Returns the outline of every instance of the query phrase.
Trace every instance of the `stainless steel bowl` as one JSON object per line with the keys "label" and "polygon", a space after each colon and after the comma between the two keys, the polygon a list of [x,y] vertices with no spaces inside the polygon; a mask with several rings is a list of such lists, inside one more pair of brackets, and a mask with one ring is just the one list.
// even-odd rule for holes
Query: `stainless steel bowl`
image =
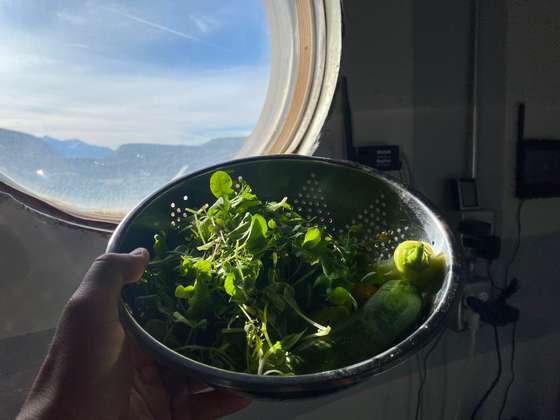
{"label": "stainless steel bowl", "polygon": [[383,232],[384,242],[371,242],[372,252],[390,256],[398,243],[405,239],[416,239],[431,243],[436,251],[445,253],[449,268],[443,286],[433,301],[429,313],[416,330],[401,341],[382,353],[356,364],[331,371],[288,377],[261,376],[228,371],[200,363],[173,351],[149,335],[135,319],[133,302],[134,284],[123,289],[121,304],[123,321],[156,360],[178,371],[214,386],[256,396],[281,399],[312,396],[331,392],[357,383],[372,375],[379,374],[403,362],[418,351],[432,338],[445,327],[445,319],[459,291],[461,284],[460,249],[451,231],[441,217],[426,200],[394,180],[372,169],[353,163],[328,159],[290,155],[278,155],[235,160],[202,170],[173,181],[145,199],[126,216],[114,232],[107,247],[107,252],[128,252],[139,246],[151,249],[154,234],[165,228],[182,216],[182,206],[195,208],[213,200],[208,190],[209,177],[216,170],[221,169],[246,179],[261,198],[267,200],[278,200],[286,195],[300,213],[316,217],[325,228],[335,232],[346,225],[359,222],[365,225],[369,238],[376,238]]}

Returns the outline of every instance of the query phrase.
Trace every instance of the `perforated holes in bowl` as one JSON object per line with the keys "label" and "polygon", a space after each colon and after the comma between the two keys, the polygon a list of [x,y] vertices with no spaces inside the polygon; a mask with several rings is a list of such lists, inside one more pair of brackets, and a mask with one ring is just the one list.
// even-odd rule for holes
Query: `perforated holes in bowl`
{"label": "perforated holes in bowl", "polygon": [[187,203],[188,199],[189,201],[189,197],[186,193],[181,197],[177,200],[182,200],[183,204],[183,209],[175,202],[171,202],[170,205],[171,212],[170,213],[170,225],[173,227],[178,227],[182,219],[187,217],[187,211],[186,213]]}
{"label": "perforated holes in bowl", "polygon": [[378,258],[390,258],[393,254],[395,249],[401,241],[408,239],[408,225],[389,225],[387,218],[387,205],[384,194],[380,194],[372,198],[370,203],[364,207],[362,211],[350,222],[353,224],[357,223],[364,225],[361,241],[362,245],[369,251],[371,250]]}
{"label": "perforated holes in bowl", "polygon": [[310,178],[305,180],[299,191],[294,194],[293,205],[294,203],[297,212],[308,218],[315,220],[322,228],[329,229],[333,229],[334,222],[331,213],[328,208],[323,188],[321,188],[321,183],[316,173],[311,173]]}

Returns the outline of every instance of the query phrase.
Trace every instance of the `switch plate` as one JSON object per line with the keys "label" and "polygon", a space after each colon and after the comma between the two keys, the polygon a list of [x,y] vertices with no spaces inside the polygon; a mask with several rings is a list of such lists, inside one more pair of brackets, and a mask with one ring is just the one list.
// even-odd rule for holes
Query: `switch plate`
{"label": "switch plate", "polygon": [[481,300],[486,301],[490,299],[491,295],[491,283],[485,278],[477,278],[476,280],[465,284],[461,298],[457,301],[455,310],[451,314],[449,327],[456,332],[461,332],[467,330],[469,317],[472,315],[472,310],[465,304],[467,297],[475,297]]}

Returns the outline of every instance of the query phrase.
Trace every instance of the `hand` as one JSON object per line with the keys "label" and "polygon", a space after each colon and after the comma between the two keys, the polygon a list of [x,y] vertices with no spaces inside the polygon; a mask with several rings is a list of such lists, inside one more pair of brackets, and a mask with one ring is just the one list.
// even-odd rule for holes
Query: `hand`
{"label": "hand", "polygon": [[58,325],[51,347],[17,420],[37,419],[126,420],[186,420],[218,418],[239,410],[247,405],[248,401],[227,391],[212,390],[192,380],[187,381],[157,367],[139,348],[132,337],[126,334],[119,320],[118,306],[121,289],[124,284],[135,282],[140,278],[149,260],[149,253],[142,247],[129,254],[106,254],[96,259],[80,285],[67,304]]}

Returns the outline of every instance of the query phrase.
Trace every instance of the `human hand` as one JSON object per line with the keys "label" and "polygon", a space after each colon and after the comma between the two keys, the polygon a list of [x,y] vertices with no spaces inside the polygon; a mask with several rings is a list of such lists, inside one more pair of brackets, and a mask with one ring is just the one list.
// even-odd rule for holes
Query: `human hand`
{"label": "human hand", "polygon": [[126,419],[143,420],[180,420],[213,419],[238,411],[247,405],[248,401],[227,391],[209,389],[202,384],[179,377],[170,372],[163,371],[146,356],[136,344],[133,338],[126,334],[120,322],[118,307],[122,285],[135,282],[140,278],[149,260],[149,253],[144,249],[140,248],[129,254],[105,254],[96,259],[64,309],[49,351],[17,420],[38,419],[122,420]]}

